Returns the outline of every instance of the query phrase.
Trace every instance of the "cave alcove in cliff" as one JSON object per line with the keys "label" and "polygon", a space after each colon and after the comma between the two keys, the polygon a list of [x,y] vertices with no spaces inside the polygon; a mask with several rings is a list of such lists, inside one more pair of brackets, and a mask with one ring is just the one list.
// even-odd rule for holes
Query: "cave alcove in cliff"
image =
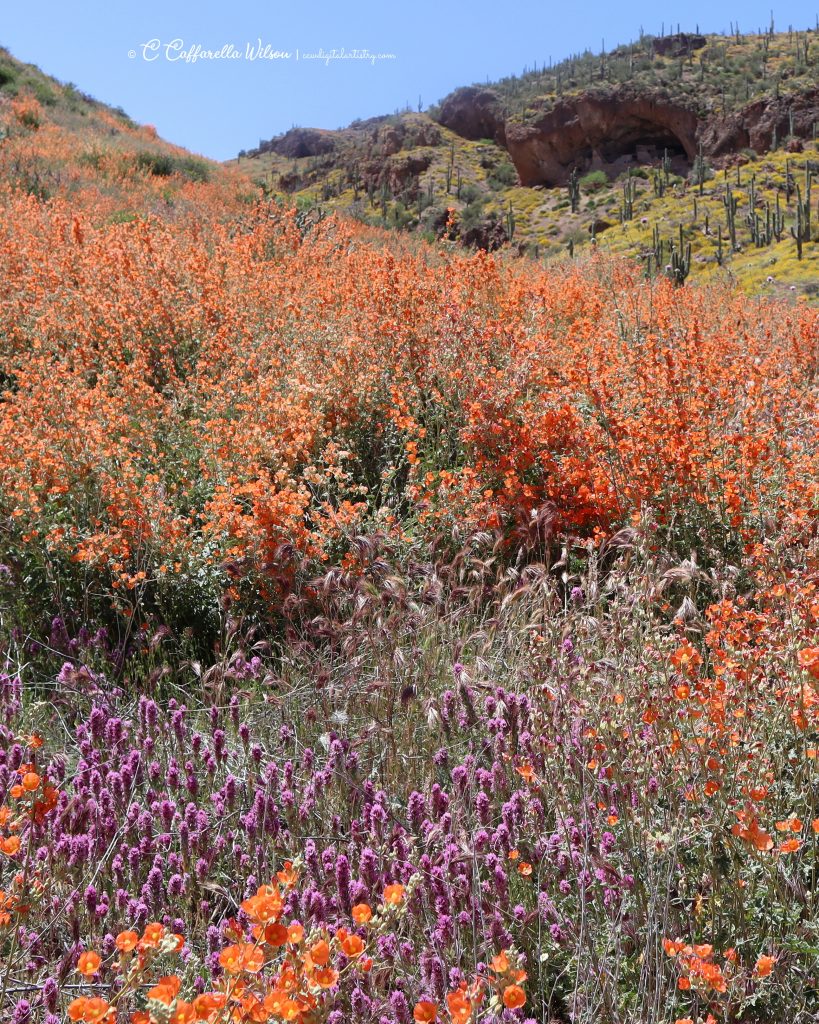
{"label": "cave alcove in cliff", "polygon": [[621,122],[608,136],[593,140],[592,145],[584,148],[582,163],[589,169],[599,168],[609,171],[614,177],[631,166],[659,165],[667,154],[674,173],[684,175],[691,169],[690,157],[683,142],[667,125],[641,120]]}

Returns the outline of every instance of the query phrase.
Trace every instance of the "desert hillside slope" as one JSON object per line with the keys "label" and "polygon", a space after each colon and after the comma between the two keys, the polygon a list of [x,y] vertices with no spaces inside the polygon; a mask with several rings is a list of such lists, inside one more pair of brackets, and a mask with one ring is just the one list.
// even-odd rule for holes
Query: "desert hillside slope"
{"label": "desert hillside slope", "polygon": [[[582,55],[494,83],[461,87],[429,111],[405,111],[331,131],[298,127],[249,151],[240,158],[245,170],[271,192],[294,197],[301,206],[343,210],[369,223],[459,239],[465,244],[493,249],[504,245],[545,259],[572,253],[588,243],[637,257],[649,273],[734,275],[749,293],[817,295],[819,218],[810,179],[819,173],[817,126],[819,119],[819,38],[810,31],[712,36],[688,33],[644,38],[608,53]],[[457,214],[446,230],[449,209]]]}

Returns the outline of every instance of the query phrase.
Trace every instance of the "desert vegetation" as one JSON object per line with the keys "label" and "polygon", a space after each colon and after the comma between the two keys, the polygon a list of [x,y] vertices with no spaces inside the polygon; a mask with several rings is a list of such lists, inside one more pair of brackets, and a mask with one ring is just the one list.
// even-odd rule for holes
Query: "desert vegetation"
{"label": "desert vegetation", "polygon": [[646,276],[667,276],[678,283],[696,276],[736,281],[748,294],[811,299],[816,295],[817,219],[811,188],[819,169],[816,29],[775,31],[773,24],[746,33],[732,23],[729,35],[703,35],[667,25],[659,36],[643,35],[631,44],[525,68],[523,74],[461,88],[427,110],[403,110],[335,131],[296,128],[243,154],[238,163],[270,196],[286,197],[321,214],[340,210],[367,224],[412,232],[432,241],[439,238],[451,209],[457,213],[448,237],[470,248],[507,249],[547,263],[573,256],[588,246],[637,258]]}
{"label": "desert vegetation", "polygon": [[0,1015],[15,1024],[240,1022],[734,1024],[784,1020],[807,1024],[819,1011],[817,885],[819,836],[818,313],[809,303],[749,298],[722,279],[686,285],[593,249],[554,266],[421,239],[275,201],[241,173],[198,160],[72,90],[49,83],[50,106],[28,86],[0,92],[0,865]]}

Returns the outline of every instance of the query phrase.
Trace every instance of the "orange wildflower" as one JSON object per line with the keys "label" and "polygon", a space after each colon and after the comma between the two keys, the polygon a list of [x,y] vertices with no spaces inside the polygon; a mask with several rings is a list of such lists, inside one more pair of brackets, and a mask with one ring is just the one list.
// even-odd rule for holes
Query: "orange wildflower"
{"label": "orange wildflower", "polygon": [[85,951],[78,957],[77,971],[86,977],[90,977],[97,973],[101,964],[101,958],[98,953],[91,951]]}
{"label": "orange wildflower", "polygon": [[354,922],[359,925],[368,923],[374,914],[368,904],[361,903],[352,907],[351,915]]}
{"label": "orange wildflower", "polygon": [[196,1012],[192,1003],[182,1000],[178,1000],[174,1009],[169,1019],[169,1024],[192,1024],[197,1018]]}
{"label": "orange wildflower", "polygon": [[139,935],[134,931],[123,931],[116,936],[115,945],[121,952],[125,953],[130,952],[136,948],[139,943]]}
{"label": "orange wildflower", "polygon": [[516,1009],[524,1005],[526,1001],[525,991],[519,985],[513,984],[504,989],[503,996],[503,1004],[509,1009]]}
{"label": "orange wildflower", "polygon": [[799,666],[804,669],[814,678],[819,679],[819,646],[801,649],[798,653],[797,657]]}
{"label": "orange wildflower", "polygon": [[365,944],[362,938],[354,934],[345,936],[340,943],[342,952],[349,958],[356,958],[363,954],[365,948]]}
{"label": "orange wildflower", "polygon": [[298,872],[294,869],[291,861],[286,861],[282,870],[277,872],[277,878],[281,884],[288,888],[292,888],[296,883],[298,879]]}
{"label": "orange wildflower", "polygon": [[171,1005],[179,992],[181,985],[181,980],[175,976],[167,976],[161,978],[157,984],[148,991],[147,996],[149,1000],[155,1000],[162,1003],[167,1006]]}
{"label": "orange wildflower", "polygon": [[770,975],[776,962],[776,958],[769,955],[760,955],[756,962],[754,972],[757,977],[763,978]]}
{"label": "orange wildflower", "polygon": [[389,905],[395,906],[400,905],[403,900],[405,892],[405,886],[395,883],[385,887],[383,895],[384,902]]}
{"label": "orange wildflower", "polygon": [[268,924],[264,929],[264,939],[267,944],[271,946],[278,947],[286,944],[289,940],[288,928],[284,925],[280,923]]}
{"label": "orange wildflower", "polygon": [[509,969],[510,964],[507,955],[505,951],[502,952],[493,957],[491,961],[491,966],[494,972],[500,974],[506,973]]}
{"label": "orange wildflower", "polygon": [[446,999],[449,1012],[453,1024],[468,1024],[472,1016],[473,1008],[471,1002],[462,990],[458,990],[448,994]]}
{"label": "orange wildflower", "polygon": [[264,965],[265,958],[262,950],[250,943],[237,943],[222,950],[219,956],[219,963],[228,974],[251,973],[258,973]]}
{"label": "orange wildflower", "polygon": [[321,967],[325,966],[329,962],[330,950],[328,943],[322,939],[315,943],[309,950],[310,956],[314,964]]}
{"label": "orange wildflower", "polygon": [[251,921],[262,924],[272,923],[278,920],[283,910],[283,903],[280,893],[276,890],[262,892],[261,889],[257,895],[243,901],[241,907]]}
{"label": "orange wildflower", "polygon": [[146,925],[139,943],[140,947],[145,948],[157,948],[165,935],[165,928],[161,923],[153,922]]}
{"label": "orange wildflower", "polygon": [[322,967],[314,972],[313,977],[316,983],[322,988],[328,988],[332,987],[337,983],[339,976],[339,972],[333,968],[327,967]]}

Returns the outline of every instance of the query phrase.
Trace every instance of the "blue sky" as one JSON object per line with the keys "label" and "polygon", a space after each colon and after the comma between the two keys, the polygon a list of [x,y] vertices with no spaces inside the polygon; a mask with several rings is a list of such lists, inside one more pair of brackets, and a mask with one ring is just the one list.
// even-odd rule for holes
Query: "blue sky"
{"label": "blue sky", "polygon": [[[338,2],[278,3],[274,0],[200,0],[196,3],[169,0],[85,0],[80,4],[43,0],[34,5],[6,2],[0,20],[0,43],[18,57],[112,105],[121,106],[137,121],[154,124],[165,139],[220,160],[296,125],[336,128],[356,118],[391,112],[408,104],[434,104],[456,86],[521,72],[523,67],[606,45],[607,49],[645,33],[659,34],[663,20],[677,16],[673,7],[643,0],[623,4],[606,0],[554,3],[549,0],[479,0],[466,4],[450,0],[417,0],[413,3]],[[722,31],[737,17],[742,31],[769,24],[770,0],[729,4],[716,0],[695,0],[686,4],[683,30]],[[787,8],[773,9],[777,29],[814,27],[819,0],[795,0]],[[308,55],[335,50],[391,54],[395,57],[373,62],[348,58],[325,63]],[[198,47],[215,52],[232,45],[240,56],[185,61],[180,52]],[[289,52],[289,58],[247,60],[247,45]],[[153,39],[157,48],[144,48]]]}

